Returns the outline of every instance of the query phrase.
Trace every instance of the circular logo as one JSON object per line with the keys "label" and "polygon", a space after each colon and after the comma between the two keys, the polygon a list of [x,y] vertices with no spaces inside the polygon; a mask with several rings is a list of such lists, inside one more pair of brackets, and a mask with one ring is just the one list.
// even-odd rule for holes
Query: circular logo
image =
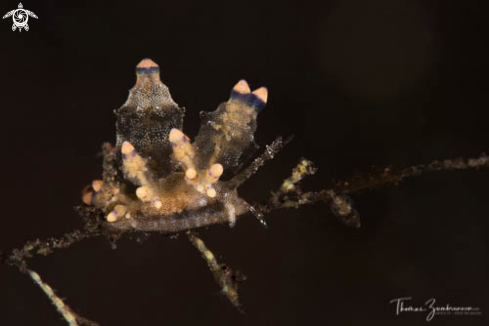
{"label": "circular logo", "polygon": [[28,21],[29,16],[37,19],[39,17],[32,12],[28,10],[23,9],[23,5],[20,2],[17,9],[12,10],[3,16],[3,20],[4,19],[11,16],[13,20],[12,31],[14,31],[18,28],[19,32],[24,28],[27,32],[29,29],[29,27],[27,23]]}
{"label": "circular logo", "polygon": [[13,15],[13,19],[14,23],[18,28],[22,28],[26,25],[28,20],[28,16],[27,12],[23,9],[16,9]]}

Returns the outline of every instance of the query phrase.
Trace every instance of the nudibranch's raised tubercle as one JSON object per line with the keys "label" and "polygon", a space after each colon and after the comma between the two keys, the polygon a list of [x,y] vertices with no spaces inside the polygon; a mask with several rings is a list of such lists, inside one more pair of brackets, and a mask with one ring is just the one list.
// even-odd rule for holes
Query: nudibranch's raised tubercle
{"label": "nudibranch's raised tubercle", "polygon": [[123,159],[123,164],[122,169],[128,179],[138,185],[149,185],[148,175],[147,160],[141,157],[136,151],[133,145],[127,141],[124,141],[121,147],[121,151]]}
{"label": "nudibranch's raised tubercle", "polygon": [[222,165],[217,163],[218,164],[214,164],[208,169],[207,178],[210,183],[214,183],[218,181],[220,176],[223,174],[224,169]]}
{"label": "nudibranch's raised tubercle", "polygon": [[155,62],[150,59],[144,59],[137,65],[136,69],[137,81],[135,85],[140,86],[147,83],[160,83],[160,73],[159,66]]}
{"label": "nudibranch's raised tubercle", "polygon": [[153,182],[154,177],[148,167],[147,160],[141,157],[130,143],[126,141],[122,144],[121,149],[123,160],[123,164],[122,168],[126,176],[136,184],[141,186],[136,189],[136,197],[143,202],[152,202],[154,207],[158,209],[161,208],[161,202],[157,197],[157,185]]}
{"label": "nudibranch's raised tubercle", "polygon": [[197,172],[194,168],[190,168],[185,171],[185,173],[186,179],[191,182],[195,181],[197,176]]}
{"label": "nudibranch's raised tubercle", "polygon": [[93,203],[93,192],[89,189],[91,188],[90,186],[86,186],[82,191],[82,201],[87,205],[92,205]]}
{"label": "nudibranch's raised tubercle", "polygon": [[264,108],[267,102],[268,98],[268,92],[267,88],[263,87],[259,88],[252,92],[251,92],[250,88],[248,84],[245,80],[240,80],[233,88],[231,92],[231,99],[234,100],[241,101],[254,108],[259,112]]}
{"label": "nudibranch's raised tubercle", "polygon": [[103,185],[103,181],[101,180],[94,180],[92,183],[92,187],[95,192],[99,192],[102,189]]}
{"label": "nudibranch's raised tubercle", "polygon": [[146,202],[151,200],[153,195],[152,191],[149,187],[143,186],[136,189],[136,195],[141,201]]}
{"label": "nudibranch's raised tubercle", "polygon": [[169,137],[170,144],[172,145],[174,155],[176,160],[181,163],[184,170],[194,169],[195,165],[194,162],[195,152],[193,147],[188,136],[186,136],[183,132],[176,128],[172,128],[174,129],[170,130]]}
{"label": "nudibranch's raised tubercle", "polygon": [[101,180],[94,180],[93,182],[92,180],[92,185],[90,186],[85,187],[82,192],[82,200],[85,204],[90,205],[94,204],[97,195],[101,193],[104,185],[104,182]]}
{"label": "nudibranch's raised tubercle", "polygon": [[252,91],[251,90],[246,80],[241,80],[233,87],[232,91],[232,95],[233,93],[238,94],[248,94]]}
{"label": "nudibranch's raised tubercle", "polygon": [[266,87],[261,87],[252,92],[252,94],[254,94],[261,103],[266,104],[268,99],[268,91]]}
{"label": "nudibranch's raised tubercle", "polygon": [[194,148],[190,141],[189,137],[179,130],[175,128],[169,132],[169,140],[172,145],[174,157],[181,165],[185,172],[185,179],[189,184],[194,185],[195,189],[201,193],[205,193],[211,198],[215,197],[217,193],[212,184],[217,182],[222,174],[224,169],[222,165],[217,163],[210,166],[207,170],[197,171],[196,153]]}
{"label": "nudibranch's raised tubercle", "polygon": [[126,214],[127,210],[128,209],[124,206],[122,205],[116,205],[112,211],[107,215],[107,221],[112,223],[122,218]]}
{"label": "nudibranch's raised tubercle", "polygon": [[123,159],[126,159],[124,160],[131,158],[136,154],[134,146],[130,143],[130,142],[126,141],[122,143],[121,150],[122,156],[123,154]]}
{"label": "nudibranch's raised tubercle", "polygon": [[159,67],[155,62],[148,58],[146,58],[141,61],[136,67],[136,74],[139,75],[145,75],[156,74],[159,80]]}

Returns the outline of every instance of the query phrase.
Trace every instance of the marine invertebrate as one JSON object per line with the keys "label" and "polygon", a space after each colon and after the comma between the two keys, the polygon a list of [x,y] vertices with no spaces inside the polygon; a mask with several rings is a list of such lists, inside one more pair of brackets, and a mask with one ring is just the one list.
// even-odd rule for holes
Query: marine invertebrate
{"label": "marine invertebrate", "polygon": [[239,196],[238,188],[267,161],[273,158],[288,141],[279,138],[267,147],[265,151],[247,166],[242,166],[254,153],[257,147],[254,141],[258,114],[265,106],[268,96],[267,89],[262,87],[252,91],[243,79],[232,88],[230,99],[214,111],[201,113],[202,123],[198,134],[192,143],[182,130],[184,111],[172,100],[168,88],[160,81],[158,65],[146,58],[136,68],[137,81],[124,105],[116,111],[116,146],[105,143],[102,148],[104,158],[102,179],[94,181],[82,191],[83,204],[77,208],[86,223],[84,230],[76,230],[61,237],[28,242],[20,249],[15,249],[3,256],[2,260],[17,267],[31,277],[47,295],[70,325],[94,324],[73,312],[36,273],[27,267],[27,259],[35,254],[46,255],[84,239],[102,236],[113,242],[123,234],[152,231],[167,234],[186,232],[190,241],[201,253],[223,293],[235,307],[241,309],[237,288],[244,277],[239,273],[218,262],[215,256],[193,230],[201,227],[224,223],[233,227],[240,216],[250,212],[264,225],[263,215],[273,210],[284,208],[297,208],[303,205],[324,202],[341,221],[350,226],[360,227],[360,219],[348,195],[367,189],[396,184],[407,178],[426,172],[485,168],[489,166],[489,158],[483,155],[478,158],[445,160],[401,169],[387,168],[366,176],[357,176],[350,181],[337,183],[329,189],[317,191],[302,191],[300,183],[305,176],[314,174],[317,169],[311,161],[302,158],[292,174],[264,203],[252,204]]}
{"label": "marine invertebrate", "polygon": [[[107,148],[103,180],[95,180],[83,195],[84,202],[102,211],[106,219],[105,228],[117,231],[157,231],[167,233],[183,231],[215,223],[229,223],[232,227],[239,216],[251,210],[251,206],[238,196],[237,188],[243,181],[237,182],[239,175],[233,177],[232,173],[246,157],[248,149],[256,147],[254,137],[258,112],[266,105],[268,91],[264,87],[251,91],[246,81],[242,80],[235,85],[227,102],[223,103],[213,112],[201,114],[202,124],[194,143],[181,131],[184,112],[172,99],[167,87],[160,81],[158,65],[146,58],[136,67],[137,83],[131,90],[127,101],[116,113],[117,142],[115,148]],[[222,180],[223,173],[228,171],[229,178]]]}

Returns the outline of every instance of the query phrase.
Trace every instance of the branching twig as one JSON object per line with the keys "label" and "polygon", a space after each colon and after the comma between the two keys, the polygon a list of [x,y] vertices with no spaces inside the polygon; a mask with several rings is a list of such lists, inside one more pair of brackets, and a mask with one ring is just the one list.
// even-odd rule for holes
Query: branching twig
{"label": "branching twig", "polygon": [[304,167],[304,158],[293,171],[292,176],[284,181],[284,182],[277,192],[273,194],[267,204],[257,206],[259,211],[265,214],[277,209],[292,208],[297,208],[304,205],[314,204],[320,202],[328,203],[333,213],[349,226],[360,227],[360,219],[358,213],[353,207],[352,202],[348,195],[362,192],[363,191],[398,184],[407,178],[418,176],[430,172],[435,172],[476,169],[489,168],[489,157],[482,153],[479,157],[466,159],[462,158],[439,160],[434,161],[426,165],[418,165],[398,170],[388,167],[379,172],[366,175],[356,175],[351,181],[341,182],[337,183],[334,188],[317,191],[303,192],[296,184],[307,174],[311,174]]}
{"label": "branching twig", "polygon": [[[408,178],[431,172],[489,168],[489,157],[482,153],[478,158],[465,159],[461,158],[434,161],[426,165],[418,165],[398,170],[388,167],[376,173],[354,176],[351,181],[340,182],[330,189],[303,192],[300,186],[300,181],[307,175],[313,174],[316,170],[310,161],[302,159],[293,171],[291,176],[285,180],[277,192],[272,194],[268,202],[260,205],[255,205],[251,208],[256,209],[255,216],[261,216],[276,209],[295,208],[308,204],[323,202],[328,204],[336,216],[348,225],[358,227],[360,223],[359,215],[353,207],[352,202],[348,195],[359,193],[366,190],[395,185]],[[37,273],[27,268],[26,260],[36,255],[49,255],[57,249],[66,248],[82,240],[99,236],[103,236],[113,243],[119,238],[121,234],[108,232],[101,225],[102,218],[96,209],[86,206],[79,206],[78,210],[86,222],[85,229],[72,231],[59,238],[49,238],[43,241],[39,239],[27,242],[22,248],[13,250],[9,253],[1,253],[0,262],[16,266],[21,272],[26,273],[38,284],[70,325],[88,325],[93,326],[97,324],[76,314],[58,297],[54,293],[50,286],[43,282]],[[221,286],[222,291],[234,306],[241,310],[241,306],[238,299],[237,284],[244,279],[239,273],[234,273],[226,265],[218,263],[214,255],[194,232],[188,230],[189,239],[202,255],[206,261],[216,281]],[[253,174],[268,160],[272,158],[288,141],[284,141],[280,138],[266,148],[268,149],[247,168],[230,181],[239,185]],[[107,153],[111,152],[107,146]]]}

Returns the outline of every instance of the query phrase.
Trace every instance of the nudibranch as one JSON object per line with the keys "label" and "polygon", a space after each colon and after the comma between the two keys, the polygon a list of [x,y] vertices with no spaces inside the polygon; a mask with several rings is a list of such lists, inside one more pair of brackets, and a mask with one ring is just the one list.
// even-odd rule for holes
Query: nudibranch
{"label": "nudibranch", "polygon": [[252,210],[251,206],[238,196],[237,188],[242,182],[236,172],[255,149],[254,135],[257,125],[257,116],[267,103],[268,91],[263,87],[252,91],[245,80],[239,81],[232,90],[228,101],[219,105],[214,112],[201,112],[201,127],[193,143],[182,130],[184,111],[173,100],[166,85],[161,82],[159,66],[150,59],[144,59],[136,67],[137,80],[124,105],[115,111],[116,119],[116,146],[104,145],[104,167],[103,180],[96,180],[86,187],[82,195],[83,202],[102,211],[105,218],[103,225],[109,229],[123,231],[157,231],[168,233],[188,230],[212,224],[225,223],[234,226],[237,217]]}

